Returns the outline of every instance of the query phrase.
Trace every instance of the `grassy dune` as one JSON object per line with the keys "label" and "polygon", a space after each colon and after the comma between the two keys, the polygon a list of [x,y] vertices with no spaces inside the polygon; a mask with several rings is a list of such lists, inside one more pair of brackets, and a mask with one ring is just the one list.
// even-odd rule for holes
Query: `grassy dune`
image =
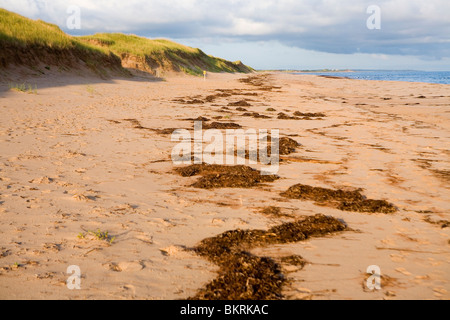
{"label": "grassy dune", "polygon": [[44,46],[48,45],[57,48],[66,49],[71,48],[79,42],[74,41],[57,26],[40,20],[35,21],[0,8],[0,41],[4,44],[6,43],[12,45],[37,45]]}
{"label": "grassy dune", "polygon": [[120,57],[127,64],[128,61],[132,68],[134,63],[140,69],[145,69],[147,72],[150,69],[161,69],[165,71],[182,71],[191,74],[197,75],[202,74],[204,70],[212,72],[250,72],[254,70],[244,65],[240,61],[232,62],[208,55],[199,49],[186,46],[164,39],[155,39],[153,40],[133,35],[126,35],[118,33],[102,33],[91,36],[79,37],[80,40],[90,44],[107,48]]}
{"label": "grassy dune", "polygon": [[112,73],[118,73],[125,74],[128,72],[122,68],[120,59],[108,51],[100,47],[96,47],[80,41],[62,31],[58,26],[39,20],[35,21],[0,8],[0,66],[5,68],[11,65],[15,65],[28,67],[38,73],[46,73],[40,69],[40,65],[46,66],[56,66],[59,71],[66,71],[75,69],[80,70],[87,69],[102,77],[105,77]]}
{"label": "grassy dune", "polygon": [[138,69],[154,74],[168,71],[183,72],[195,75],[203,74],[203,70],[211,72],[249,72],[253,70],[239,62],[231,62],[207,55],[199,49],[192,48],[167,40],[162,39],[152,40],[132,35],[116,34],[99,34],[81,37],[73,37],[63,32],[58,26],[39,20],[32,20],[0,8],[0,67],[5,68],[12,65],[26,66],[38,72],[45,73],[37,66],[56,66],[58,70],[79,70],[86,68],[103,77],[113,73],[128,74],[124,68]]}

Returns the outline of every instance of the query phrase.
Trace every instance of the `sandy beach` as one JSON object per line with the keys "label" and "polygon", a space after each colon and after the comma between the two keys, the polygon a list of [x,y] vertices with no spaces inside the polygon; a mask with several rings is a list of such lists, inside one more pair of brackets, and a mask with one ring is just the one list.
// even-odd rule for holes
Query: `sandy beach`
{"label": "sandy beach", "polygon": [[[208,297],[204,293],[224,271],[227,262],[211,259],[191,249],[230,230],[263,230],[262,237],[276,235],[273,241],[259,241],[242,247],[254,259],[267,258],[279,271],[281,299],[450,299],[450,85],[358,80],[282,73],[210,74],[206,78],[175,75],[153,80],[134,78],[103,81],[94,78],[57,75],[18,79],[37,86],[36,92],[28,93],[9,90],[7,81],[0,85],[0,299],[138,299],[165,300]],[[240,188],[200,188],[192,185],[202,177],[179,175],[170,155],[176,143],[170,140],[174,129],[192,130],[197,117],[205,117],[205,123],[235,123],[246,129],[280,129],[280,136],[292,139],[300,145],[281,157],[278,179]],[[330,190],[344,190],[391,205],[393,212],[360,212],[346,209],[347,202],[336,205],[326,201],[283,196],[297,184]],[[278,226],[305,221],[312,217],[332,217],[345,226],[293,241],[276,240]],[[381,289],[370,290],[366,284],[368,266],[378,266],[381,272]],[[67,288],[68,266],[79,266],[81,273],[80,291]],[[250,297],[252,284],[244,284]],[[242,244],[234,243],[233,250]]]}

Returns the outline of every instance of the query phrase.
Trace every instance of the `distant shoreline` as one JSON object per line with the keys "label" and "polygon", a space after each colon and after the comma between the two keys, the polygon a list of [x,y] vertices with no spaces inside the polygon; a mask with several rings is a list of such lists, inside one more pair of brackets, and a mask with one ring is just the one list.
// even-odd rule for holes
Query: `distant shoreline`
{"label": "distant shoreline", "polygon": [[298,72],[291,72],[291,74],[304,75],[314,75],[327,78],[360,80],[377,81],[414,82],[436,84],[443,84],[450,85],[450,72],[446,71],[428,71],[398,70],[354,70],[349,72],[342,71],[338,72],[334,71]]}
{"label": "distant shoreline", "polygon": [[330,73],[341,73],[356,72],[353,70],[349,70],[351,69],[345,70],[335,70],[327,69],[324,69],[320,70],[255,70],[258,72],[270,72],[289,73],[321,73],[325,72]]}

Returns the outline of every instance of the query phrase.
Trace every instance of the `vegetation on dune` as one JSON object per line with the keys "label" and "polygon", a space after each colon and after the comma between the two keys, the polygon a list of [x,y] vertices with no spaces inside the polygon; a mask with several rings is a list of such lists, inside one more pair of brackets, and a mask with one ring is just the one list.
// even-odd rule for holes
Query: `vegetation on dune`
{"label": "vegetation on dune", "polygon": [[10,90],[27,93],[33,94],[37,94],[37,85],[32,86],[31,84],[21,83],[22,84],[13,83],[9,83],[8,85]]}
{"label": "vegetation on dune", "polygon": [[120,59],[107,50],[84,43],[71,36],[64,33],[58,26],[39,20],[33,20],[8,11],[4,9],[0,9],[0,48],[0,67],[6,67],[12,64],[23,66],[27,66],[36,71],[40,63],[47,65],[57,65],[60,70],[78,69],[82,66],[86,67],[98,75],[103,77],[107,75],[109,71],[122,72],[126,72],[122,68]]}
{"label": "vegetation on dune", "polygon": [[240,61],[232,62],[205,54],[201,49],[193,48],[164,39],[150,39],[141,37],[134,35],[127,35],[119,33],[100,33],[90,36],[79,37],[79,39],[87,43],[107,48],[124,60],[133,57],[132,63],[141,64],[148,68],[176,71],[182,71],[189,74],[200,75],[205,70],[211,72],[250,72],[254,70],[242,64]]}
{"label": "vegetation on dune", "polygon": [[57,26],[40,20],[35,21],[0,8],[0,42],[3,44],[15,45],[19,46],[30,45],[51,46],[51,47],[64,49],[71,48],[75,45],[74,41]]}
{"label": "vegetation on dune", "polygon": [[5,46],[32,47],[48,47],[54,49],[68,50],[69,49],[77,49],[86,53],[109,54],[109,51],[99,47],[93,46],[77,40],[77,39],[65,33],[56,25],[40,20],[33,20],[8,11],[0,8],[0,43]]}
{"label": "vegetation on dune", "polygon": [[106,76],[110,71],[126,73],[123,67],[137,69],[155,74],[168,71],[182,72],[194,75],[202,75],[204,70],[211,72],[249,72],[254,71],[240,62],[232,62],[207,55],[199,49],[189,47],[164,39],[157,39],[153,40],[136,36],[117,33],[108,34],[104,33],[80,37],[74,37],[65,33],[56,25],[39,20],[33,20],[0,8],[0,67],[6,67],[12,64],[26,66],[34,69],[41,63],[48,65],[57,65],[60,70],[80,69],[80,63],[101,76]]}
{"label": "vegetation on dune", "polygon": [[132,54],[138,56],[143,56],[151,54],[157,54],[162,51],[171,51],[173,52],[180,51],[188,53],[195,53],[199,50],[192,48],[164,39],[157,39],[153,40],[133,35],[127,35],[120,33],[99,33],[94,35],[78,37],[78,39],[94,43],[94,44],[106,47],[115,52],[126,53]]}

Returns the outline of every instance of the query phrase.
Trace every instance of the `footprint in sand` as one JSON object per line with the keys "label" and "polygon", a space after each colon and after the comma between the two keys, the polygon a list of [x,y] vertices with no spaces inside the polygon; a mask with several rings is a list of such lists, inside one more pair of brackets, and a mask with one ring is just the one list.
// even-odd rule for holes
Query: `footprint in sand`
{"label": "footprint in sand", "polygon": [[110,270],[116,272],[122,272],[122,270],[119,266],[118,264],[114,263],[108,263],[110,264],[106,264],[103,266]]}
{"label": "footprint in sand", "polygon": [[448,293],[448,291],[446,289],[442,288],[434,288],[433,291],[435,296],[438,297],[442,297]]}
{"label": "footprint in sand", "polygon": [[36,184],[49,184],[55,181],[53,180],[55,179],[45,176],[43,177],[37,178],[30,181],[29,182],[29,183]]}
{"label": "footprint in sand", "polygon": [[153,244],[153,239],[152,237],[145,234],[139,234],[141,235],[137,235],[136,238],[137,239],[145,243],[150,245]]}
{"label": "footprint in sand", "polygon": [[69,151],[62,156],[65,158],[70,159],[76,157],[85,157],[86,155],[87,154],[75,151]]}
{"label": "footprint in sand", "polygon": [[125,285],[120,288],[127,292],[130,292],[132,297],[134,297],[136,294],[136,290],[134,286],[132,285]]}
{"label": "footprint in sand", "polygon": [[46,243],[43,245],[43,249],[47,251],[56,252],[54,253],[61,251],[62,247],[62,245],[61,244],[51,243]]}
{"label": "footprint in sand", "polygon": [[399,268],[395,269],[395,271],[403,274],[404,275],[408,276],[412,275],[411,273],[406,270],[407,269],[400,267],[402,268]]}
{"label": "footprint in sand", "polygon": [[180,253],[181,252],[185,252],[185,248],[181,246],[178,246],[174,245],[166,248],[159,249],[164,256],[174,256]]}
{"label": "footprint in sand", "polygon": [[128,204],[119,205],[110,209],[110,210],[112,213],[125,215],[136,213],[137,206],[132,205],[127,203]]}
{"label": "footprint in sand", "polygon": [[130,262],[124,262],[114,263],[114,262],[103,265],[108,269],[115,272],[136,272],[140,271],[146,267],[142,261],[132,261]]}
{"label": "footprint in sand", "polygon": [[11,254],[11,251],[3,247],[1,247],[0,250],[0,258],[2,258],[6,257]]}
{"label": "footprint in sand", "polygon": [[212,225],[215,226],[222,226],[226,221],[226,219],[214,218],[212,221]]}
{"label": "footprint in sand", "polygon": [[145,268],[145,264],[141,261],[132,261],[130,262],[120,262],[118,265],[123,272],[137,272],[142,270]]}
{"label": "footprint in sand", "polygon": [[87,196],[83,194],[76,194],[72,196],[72,200],[73,199],[77,201],[83,202],[96,201],[97,199],[97,197],[95,196]]}
{"label": "footprint in sand", "polygon": [[398,254],[391,254],[390,257],[393,262],[404,262],[405,260],[405,256]]}

